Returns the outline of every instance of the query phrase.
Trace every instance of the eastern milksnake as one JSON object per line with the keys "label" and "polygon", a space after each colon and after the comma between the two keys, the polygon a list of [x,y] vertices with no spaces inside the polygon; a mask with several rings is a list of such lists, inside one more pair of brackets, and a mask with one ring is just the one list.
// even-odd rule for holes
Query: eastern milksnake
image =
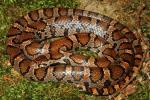
{"label": "eastern milksnake", "polygon": [[[124,87],[140,69],[139,66],[141,64],[143,57],[143,50],[141,46],[141,40],[137,38],[135,34],[129,30],[129,28],[121,24],[117,21],[106,16],[93,12],[82,10],[77,9],[57,8],[46,8],[42,9],[36,10],[30,12],[26,15],[18,19],[10,28],[7,35],[7,52],[10,57],[10,61],[14,68],[25,77],[31,80],[46,82],[50,80],[62,82],[68,82],[73,84],[80,85],[88,92],[95,95],[110,95],[124,88]],[[89,55],[84,52],[90,52]]]}

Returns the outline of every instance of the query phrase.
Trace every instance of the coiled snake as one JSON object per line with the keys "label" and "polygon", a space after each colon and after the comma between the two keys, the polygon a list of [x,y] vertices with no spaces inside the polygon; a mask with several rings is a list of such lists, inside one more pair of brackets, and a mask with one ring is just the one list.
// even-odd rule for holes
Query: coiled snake
{"label": "coiled snake", "polygon": [[126,84],[128,84],[134,76],[139,70],[143,57],[143,50],[141,46],[141,40],[137,39],[136,35],[132,32],[125,26],[119,23],[119,22],[108,17],[97,13],[83,10],[76,9],[58,8],[46,8],[42,9],[36,10],[30,12],[26,15],[18,19],[10,28],[7,35],[7,53],[9,54],[10,58],[11,65],[13,65],[15,69],[25,77],[31,80],[48,82],[50,80],[62,82],[68,82],[73,84],[80,85],[88,92],[92,94],[99,95],[110,95],[124,88]]}

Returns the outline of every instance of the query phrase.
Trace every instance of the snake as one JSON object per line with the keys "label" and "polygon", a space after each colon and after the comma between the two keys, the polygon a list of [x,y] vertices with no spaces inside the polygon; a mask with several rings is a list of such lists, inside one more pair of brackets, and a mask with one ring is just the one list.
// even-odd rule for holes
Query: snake
{"label": "snake", "polygon": [[114,19],[104,15],[95,12],[78,9],[64,8],[43,8],[41,9],[34,10],[19,18],[11,25],[7,33],[6,47],[6,51],[9,56],[10,62],[14,69],[18,72],[24,77],[32,81],[42,82],[46,82],[51,81],[69,83],[74,85],[90,94],[95,95],[106,96],[111,95],[125,88],[130,83],[140,70],[140,66],[143,60],[144,51],[142,48],[141,39],[138,39],[137,35],[133,32],[126,26]]}

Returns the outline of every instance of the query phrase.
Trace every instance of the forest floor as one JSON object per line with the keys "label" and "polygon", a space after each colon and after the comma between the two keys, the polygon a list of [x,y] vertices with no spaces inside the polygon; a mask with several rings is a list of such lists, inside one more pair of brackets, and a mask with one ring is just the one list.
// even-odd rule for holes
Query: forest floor
{"label": "forest floor", "polygon": [[6,52],[5,42],[6,38],[6,34],[11,24],[19,17],[34,9],[39,9],[45,7],[58,7],[77,8],[97,12],[105,15],[115,19],[129,27],[132,30],[137,33],[137,36],[143,40],[143,47],[146,53],[146,58],[143,64],[141,71],[137,76],[136,80],[128,88],[123,94],[118,95],[115,99],[118,100],[124,99],[129,100],[150,100],[150,1],[148,0],[0,0],[0,100],[81,100],[79,99],[86,100],[105,100],[108,98],[106,97],[92,96],[80,91],[76,88],[70,84],[66,84],[50,82],[44,84],[36,82],[32,82],[25,79],[16,72],[10,64]]}

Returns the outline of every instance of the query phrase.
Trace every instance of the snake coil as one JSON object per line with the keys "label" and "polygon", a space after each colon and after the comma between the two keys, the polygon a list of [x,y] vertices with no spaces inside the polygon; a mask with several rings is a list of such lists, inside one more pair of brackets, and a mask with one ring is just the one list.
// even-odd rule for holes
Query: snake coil
{"label": "snake coil", "polygon": [[[30,12],[26,15],[18,19],[10,28],[7,35],[7,52],[10,57],[10,62],[18,72],[28,79],[38,81],[46,82],[50,80],[61,82],[67,82],[81,86],[88,92],[95,95],[110,95],[124,88],[125,85],[129,83],[132,78],[138,72],[140,68],[139,66],[142,62],[143,56],[143,50],[141,46],[141,40],[137,38],[135,34],[129,30],[129,28],[121,24],[117,21],[106,16],[93,12],[78,9],[56,8],[42,8],[44,9],[35,10]],[[90,52],[89,55],[84,52]]]}

